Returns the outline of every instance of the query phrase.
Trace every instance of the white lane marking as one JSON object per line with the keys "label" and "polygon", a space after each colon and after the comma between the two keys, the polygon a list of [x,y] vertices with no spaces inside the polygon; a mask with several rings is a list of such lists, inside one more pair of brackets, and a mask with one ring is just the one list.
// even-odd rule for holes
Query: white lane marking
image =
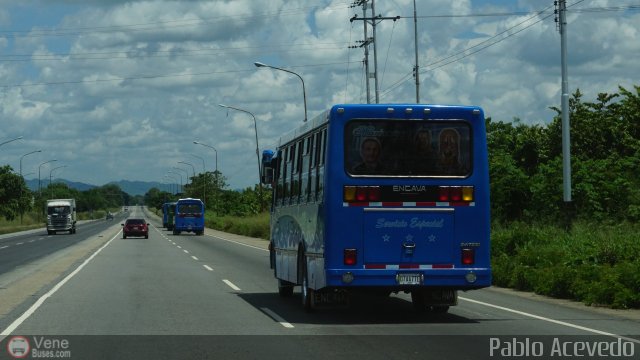
{"label": "white lane marking", "polygon": [[177,246],[177,248],[181,249],[182,247],[181,246]]}
{"label": "white lane marking", "polygon": [[25,243],[23,242],[19,242],[21,243],[17,243],[14,245],[22,245]]}
{"label": "white lane marking", "polygon": [[0,247],[0,249],[4,249],[10,247],[8,246],[4,246]]}
{"label": "white lane marking", "polygon": [[32,243],[36,241],[35,238],[34,240],[30,240],[29,243]]}
{"label": "white lane marking", "polygon": [[193,260],[198,261],[200,260],[196,257],[194,256],[193,256],[191,256]]}
{"label": "white lane marking", "polygon": [[190,252],[187,250],[183,250],[183,252],[188,254]]}
{"label": "white lane marking", "polygon": [[223,279],[224,284],[225,283],[234,290],[236,291],[240,291],[242,290],[230,281],[226,279]]}
{"label": "white lane marking", "polygon": [[41,297],[24,313],[5,329],[0,334],[0,342],[7,336],[13,332],[25,321],[43,304],[46,299],[50,297],[81,270],[94,258],[116,238],[118,237],[119,233],[118,233],[108,241],[88,258],[72,272],[59,282],[54,287]]}
{"label": "white lane marking", "polygon": [[267,252],[270,250],[262,248],[255,246],[246,244],[236,241],[228,239],[219,236],[207,235],[214,238],[223,240],[229,242],[244,246],[260,250]]}
{"label": "white lane marking", "polygon": [[213,271],[213,269],[207,265],[203,265],[203,267],[210,271]]}
{"label": "white lane marking", "polygon": [[463,297],[458,297],[458,299],[493,308],[517,314],[536,319],[553,323],[560,325],[577,329],[597,334],[602,335],[618,338],[636,343],[640,343],[640,340],[626,337],[612,333],[602,331],[578,325],[533,314],[513,309],[492,304],[484,302]]}
{"label": "white lane marking", "polygon": [[286,328],[294,328],[294,327],[291,323],[287,322],[281,317],[277,314],[268,308],[264,307],[260,308],[260,309],[273,319]]}

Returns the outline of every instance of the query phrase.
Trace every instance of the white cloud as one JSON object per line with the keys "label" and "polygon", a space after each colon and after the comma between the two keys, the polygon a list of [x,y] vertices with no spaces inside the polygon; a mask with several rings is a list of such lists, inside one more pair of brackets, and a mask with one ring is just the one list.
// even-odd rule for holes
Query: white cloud
{"label": "white cloud", "polygon": [[[20,119],[7,124],[2,120],[0,136],[25,135],[21,150],[42,147],[49,151],[37,161],[51,156],[74,163],[63,171],[66,178],[99,184],[118,179],[160,181],[167,171],[192,153],[206,158],[208,170],[213,168],[213,151],[193,144],[195,138],[218,149],[219,166],[233,188],[250,186],[256,182],[255,155],[255,133],[253,119],[246,114],[218,107],[219,102],[250,111],[256,116],[261,147],[273,146],[281,134],[300,124],[304,114],[301,83],[295,75],[272,69],[254,67],[256,60],[300,73],[305,81],[309,119],[335,103],[366,101],[361,48],[348,49],[364,38],[362,21],[348,22],[355,13],[362,17],[362,9],[351,9],[345,1],[271,1],[257,6],[251,1],[95,1],[74,1],[76,12],[56,13],[45,23],[21,24],[22,29],[33,29],[31,35],[0,39],[2,53],[33,55],[31,61],[0,63],[0,85],[48,84],[35,86],[2,88],[0,110],[5,119]],[[526,123],[549,122],[554,114],[548,107],[560,104],[560,40],[552,17],[477,53],[463,52],[532,16],[507,17],[430,17],[419,19],[421,102],[483,105],[487,116],[507,122],[516,116]],[[569,58],[570,89],[580,88],[591,99],[599,92],[615,92],[619,84],[631,88],[639,49],[640,14],[615,12],[573,13],[569,17]],[[413,18],[382,21],[377,28],[381,102],[414,102],[416,89],[411,75],[414,64]],[[418,0],[418,15],[470,14],[492,12],[535,11],[550,5],[534,1],[476,1]],[[376,2],[376,12],[386,16],[412,16],[412,0]],[[16,7],[7,6],[0,10],[0,30],[8,30]],[[71,33],[66,36],[38,36],[35,30],[55,28]],[[40,11],[69,1],[24,3],[22,10],[37,3]],[[580,7],[614,6],[619,2],[587,0]],[[2,152],[0,161],[10,162],[15,154]],[[373,72],[373,52],[369,56]]]}

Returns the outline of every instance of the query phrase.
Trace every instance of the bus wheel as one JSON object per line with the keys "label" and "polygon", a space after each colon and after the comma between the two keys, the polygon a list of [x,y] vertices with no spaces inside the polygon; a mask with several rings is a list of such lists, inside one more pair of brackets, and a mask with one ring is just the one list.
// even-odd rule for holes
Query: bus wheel
{"label": "bus wheel", "polygon": [[293,295],[294,285],[290,282],[279,279],[278,280],[278,287],[279,295],[282,297],[290,297]]}

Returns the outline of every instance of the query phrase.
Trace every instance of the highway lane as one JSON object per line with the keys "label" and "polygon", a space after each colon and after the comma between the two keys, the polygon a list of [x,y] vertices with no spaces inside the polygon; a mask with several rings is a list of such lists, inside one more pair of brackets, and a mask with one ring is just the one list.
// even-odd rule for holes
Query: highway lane
{"label": "highway lane", "polygon": [[127,214],[117,214],[114,220],[103,220],[105,219],[78,222],[76,234],[60,233],[53,235],[48,235],[45,228],[23,232],[15,234],[7,234],[0,237],[0,275],[60,250],[80,242],[109,227],[119,223]]}
{"label": "highway lane", "polygon": [[[278,297],[275,280],[268,266],[268,254],[261,243],[257,246],[228,241],[232,236],[197,236],[190,234],[174,235],[158,227],[159,223],[153,219],[149,239],[135,238],[123,240],[116,228],[106,232],[111,240],[75,274],[11,330],[12,334],[80,335],[253,335],[249,341],[225,338],[224,346],[202,349],[220,355],[238,355],[238,347],[272,355],[286,351],[289,356],[319,358],[318,354],[342,354],[348,352],[372,358],[414,357],[418,354],[451,358],[485,358],[487,354],[486,336],[514,337],[521,339],[531,336],[561,336],[576,335],[583,339],[593,339],[593,335],[600,334],[605,339],[617,339],[611,335],[639,335],[640,321],[576,306],[566,306],[555,301],[546,301],[505,291],[485,290],[461,293],[460,305],[441,315],[422,315],[414,312],[408,294],[398,294],[386,298],[358,299],[347,309],[321,309],[312,314],[304,313],[297,291],[291,299]],[[468,347],[460,346],[460,342],[478,347],[481,352],[469,357]],[[280,337],[255,337],[255,335],[296,335]],[[173,343],[163,336],[161,343]],[[452,340],[457,346],[443,346]]]}

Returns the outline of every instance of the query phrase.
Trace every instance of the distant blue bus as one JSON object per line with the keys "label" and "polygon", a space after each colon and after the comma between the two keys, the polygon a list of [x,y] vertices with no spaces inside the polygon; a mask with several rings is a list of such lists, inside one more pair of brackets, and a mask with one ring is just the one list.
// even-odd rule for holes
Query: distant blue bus
{"label": "distant blue bus", "polygon": [[203,235],[204,231],[204,212],[205,214],[204,204],[200,199],[188,198],[184,198],[178,200],[175,204],[175,210],[173,232],[174,235],[178,235],[182,232],[192,232],[198,235]]}
{"label": "distant blue bus", "polygon": [[302,303],[307,311],[317,306],[345,303],[352,292],[387,294],[401,292],[410,293],[415,308],[419,311],[444,312],[457,303],[457,291],[483,288],[491,285],[490,251],[490,219],[488,160],[484,113],[480,107],[412,104],[339,104],[294,131],[281,137],[277,150],[263,152],[263,183],[272,185],[270,260],[281,296],[292,296],[294,286],[301,286]]}
{"label": "distant blue bus", "polygon": [[165,203],[164,203],[162,208],[163,214],[163,227],[167,229],[168,230],[172,230],[173,228],[174,221],[175,207],[176,203],[174,202],[167,202]]}

